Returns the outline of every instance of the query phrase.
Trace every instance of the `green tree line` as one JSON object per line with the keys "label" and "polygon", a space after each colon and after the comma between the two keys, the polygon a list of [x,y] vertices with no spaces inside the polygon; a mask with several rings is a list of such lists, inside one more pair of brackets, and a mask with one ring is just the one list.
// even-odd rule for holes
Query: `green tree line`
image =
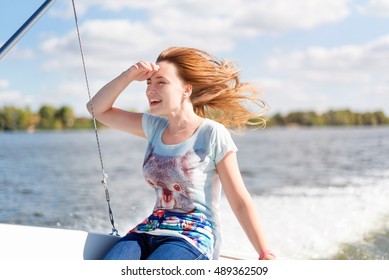
{"label": "green tree line", "polygon": [[389,118],[381,111],[361,113],[353,112],[350,110],[331,110],[321,114],[312,111],[304,112],[292,112],[284,115],[280,114],[276,114],[269,119],[268,125],[273,126],[286,126],[290,125],[309,126],[374,126],[389,125]]}
{"label": "green tree line", "polygon": [[[11,106],[0,107],[0,131],[35,130],[53,130],[76,129],[86,129],[93,128],[93,122],[91,118],[80,118],[76,116],[72,108],[68,106],[63,106],[58,108],[48,105],[43,105],[37,112],[33,112],[28,108],[18,108]],[[389,119],[382,111],[362,113],[358,113],[347,110],[331,110],[321,114],[312,111],[304,112],[292,112],[284,115],[280,114],[276,114],[268,118],[267,126],[287,126],[291,125],[308,126],[372,126],[389,125]]]}
{"label": "green tree line", "polygon": [[77,118],[72,108],[68,106],[64,106],[57,108],[47,105],[40,106],[39,112],[33,112],[28,108],[18,108],[11,106],[0,107],[0,131],[32,130],[52,130],[75,129],[93,128],[93,123],[91,118]]}

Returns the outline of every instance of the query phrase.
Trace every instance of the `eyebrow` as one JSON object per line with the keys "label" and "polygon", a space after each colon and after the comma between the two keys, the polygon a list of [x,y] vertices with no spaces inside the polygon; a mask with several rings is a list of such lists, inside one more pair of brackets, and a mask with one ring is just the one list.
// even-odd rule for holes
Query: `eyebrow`
{"label": "eyebrow", "polygon": [[[153,79],[167,79],[163,76],[158,76]],[[151,81],[151,78],[148,78],[147,81]]]}

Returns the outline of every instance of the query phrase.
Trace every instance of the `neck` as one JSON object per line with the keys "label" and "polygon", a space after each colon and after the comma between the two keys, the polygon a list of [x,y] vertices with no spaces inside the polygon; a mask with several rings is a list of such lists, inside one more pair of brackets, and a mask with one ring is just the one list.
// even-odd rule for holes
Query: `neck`
{"label": "neck", "polygon": [[173,112],[168,116],[167,116],[169,120],[169,125],[168,129],[172,132],[179,131],[196,128],[202,123],[203,119],[199,116],[193,111],[193,107],[190,107],[185,110],[181,110],[178,112]]}

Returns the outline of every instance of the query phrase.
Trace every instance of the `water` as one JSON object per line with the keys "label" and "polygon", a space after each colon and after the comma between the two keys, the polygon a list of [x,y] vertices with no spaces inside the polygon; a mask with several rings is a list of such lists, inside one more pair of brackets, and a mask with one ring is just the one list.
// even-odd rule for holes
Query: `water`
{"label": "water", "polygon": [[[268,241],[281,259],[389,259],[389,132],[389,128],[334,128],[282,129],[272,128],[233,136],[239,148],[238,159],[242,174],[259,212]],[[102,178],[94,131],[71,131],[69,132],[0,133],[0,222],[17,224],[75,229],[106,233],[111,232],[103,186],[100,182]],[[141,167],[146,144],[144,140],[110,130],[100,130],[100,137],[105,168],[109,175],[108,182],[116,225],[121,235],[149,214],[154,204],[154,191],[146,187],[143,180]],[[224,241],[223,252],[255,257],[255,253],[233,215],[224,197],[222,214]]]}

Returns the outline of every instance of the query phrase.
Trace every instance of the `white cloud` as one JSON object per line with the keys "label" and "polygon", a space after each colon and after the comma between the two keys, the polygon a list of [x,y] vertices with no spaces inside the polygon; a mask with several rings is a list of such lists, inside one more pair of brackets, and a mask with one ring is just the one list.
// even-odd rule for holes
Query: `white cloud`
{"label": "white cloud", "polygon": [[376,16],[389,16],[389,0],[370,0],[364,5],[359,6],[359,11],[365,14]]}
{"label": "white cloud", "polygon": [[[270,33],[280,32],[295,29],[310,29],[322,24],[330,23],[342,20],[348,16],[350,11],[349,0],[263,0],[259,1],[255,0],[215,0],[211,1],[205,0],[172,0],[168,1],[164,0],[145,1],[129,0],[108,1],[104,0],[84,0],[77,3],[77,12],[81,17],[94,7],[109,13],[114,13],[129,10],[128,18],[131,18],[131,13],[141,12],[145,14],[144,20],[149,20],[150,28],[156,29],[172,38],[171,34],[180,35],[198,36],[199,32],[207,40],[214,36],[219,38],[223,34],[224,38],[243,36],[254,36],[265,32]],[[69,3],[61,3],[56,9],[60,15],[73,13]],[[220,43],[226,40],[215,40]]]}
{"label": "white cloud", "polygon": [[[87,13],[92,7],[97,8],[110,12],[116,12],[125,9],[139,10],[143,10],[148,16],[141,21],[133,21],[124,18],[118,19],[89,19],[81,24],[80,29],[89,71],[98,78],[104,77],[109,72],[116,72],[125,68],[140,59],[154,59],[161,50],[172,45],[192,46],[208,50],[213,53],[221,51],[230,51],[234,49],[236,41],[241,38],[254,36],[264,32],[275,32],[298,28],[312,28],[320,24],[340,20],[347,16],[348,12],[347,0],[314,0],[310,1],[300,0],[268,0],[260,1],[252,0],[210,1],[202,0],[194,1],[190,0],[170,1],[161,0],[151,1],[122,1],[84,0],[75,4],[82,15]],[[42,50],[51,55],[49,60],[42,66],[46,69],[54,69],[74,73],[80,66],[79,52],[74,31],[59,37],[53,37],[42,44]],[[57,9],[63,5],[70,7],[70,2],[61,4]]]}
{"label": "white cloud", "polygon": [[308,82],[301,81],[297,82],[292,79],[281,79],[269,77],[264,77],[257,82],[264,92],[263,99],[269,104],[270,108],[269,114],[271,115],[277,113],[286,113],[292,108],[295,110],[309,110],[322,111],[326,108],[333,106],[332,100],[323,92],[318,92],[313,85]]}
{"label": "white cloud", "polygon": [[293,0],[295,1],[275,0],[268,0],[266,1],[250,1],[244,4],[244,9],[241,9],[238,13],[237,23],[241,26],[254,28],[259,32],[275,32],[284,31],[292,29],[311,29],[321,24],[334,22],[342,20],[348,16],[349,13],[348,0],[335,1],[315,0],[305,1]]}
{"label": "white cloud", "polygon": [[[237,41],[266,33],[277,34],[295,29],[311,29],[324,24],[342,21],[349,15],[351,7],[350,0],[246,0],[214,1],[196,0],[163,0],[147,1],[129,0],[123,1],[81,0],[76,3],[80,21],[81,34],[89,76],[93,94],[102,85],[140,59],[154,60],[160,51],[171,45],[188,45],[205,49],[213,53],[234,50]],[[334,103],[334,99],[330,97],[329,92],[339,93],[346,90],[346,86],[352,86],[344,96],[358,93],[350,91],[360,86],[359,93],[370,94],[373,89],[368,86],[373,81],[377,83],[373,92],[383,92],[388,88],[383,85],[383,74],[386,70],[385,64],[389,57],[388,51],[389,35],[361,45],[346,45],[333,48],[311,47],[301,51],[286,53],[275,53],[267,62],[267,70],[275,71],[276,75],[266,74],[266,93],[274,102],[270,104],[273,109],[312,106],[319,110]],[[77,91],[83,87],[84,82],[76,34],[74,30],[62,36],[58,35],[45,40],[41,45],[41,50],[48,59],[43,65],[44,70],[53,71],[67,78],[67,85],[58,85],[58,92]],[[144,104],[139,107],[147,107],[143,95],[122,94],[118,102],[122,108],[130,108],[135,104]],[[105,19],[98,19],[92,10],[106,13]],[[59,5],[68,5],[67,9],[71,15],[70,0]],[[130,92],[138,92],[137,85]],[[339,97],[339,104],[345,101]],[[121,18],[116,18],[119,11]],[[128,17],[123,11],[128,12]]]}
{"label": "white cloud", "polygon": [[2,90],[8,88],[10,83],[9,82],[8,80],[0,79],[0,90]]}
{"label": "white cloud", "polygon": [[9,86],[9,82],[8,84],[6,80],[4,84],[4,80],[0,80],[0,106],[10,106],[23,107],[31,105],[33,101],[33,97],[23,95],[21,91],[17,90],[10,89]]}
{"label": "white cloud", "polygon": [[20,91],[10,89],[10,83],[9,81],[4,79],[0,79],[0,106],[14,105],[19,104],[23,101],[24,101],[24,97],[22,96]]}
{"label": "white cloud", "polygon": [[355,45],[346,45],[332,48],[312,47],[305,50],[286,54],[277,53],[267,61],[267,66],[274,75],[266,77],[262,80],[268,101],[275,112],[285,111],[289,108],[302,109],[312,109],[318,111],[322,111],[329,108],[347,108],[351,105],[353,109],[362,110],[388,110],[385,104],[389,104],[389,81],[386,75],[389,58],[389,36],[383,36],[365,44]]}
{"label": "white cloud", "polygon": [[8,60],[8,59],[24,61],[27,60],[31,60],[35,58],[35,55],[33,50],[31,49],[25,49],[20,47],[16,45],[17,46],[15,46],[8,50],[7,54],[1,59],[4,60]]}
{"label": "white cloud", "polygon": [[317,82],[349,83],[354,82],[358,83],[363,82],[370,82],[374,78],[381,77],[387,69],[387,61],[389,61],[389,36],[384,36],[365,44],[357,45],[346,45],[332,48],[316,47],[311,47],[304,51],[299,51],[284,55],[278,54],[268,59],[267,63],[269,70],[287,72],[291,76],[298,76],[302,78]]}
{"label": "white cloud", "polygon": [[[85,58],[88,70],[94,76],[98,78],[104,76],[111,72],[117,73],[132,65],[136,61],[152,53],[154,48],[159,45],[161,40],[158,34],[154,34],[141,23],[135,23],[119,19],[117,20],[89,20],[80,26],[80,30]],[[80,73],[81,65],[80,53],[76,33],[73,31],[62,37],[54,37],[45,41],[41,46],[41,50],[51,57],[43,66],[46,70],[54,69],[68,73]]]}
{"label": "white cloud", "polygon": [[[235,36],[252,36],[264,33],[272,33],[285,31],[293,29],[310,29],[319,25],[343,20],[349,13],[348,0],[264,0],[260,1],[254,0],[207,1],[207,0],[192,1],[188,0],[184,1],[180,0],[179,3],[162,5],[159,5],[157,9],[150,8],[151,17],[158,19],[162,22],[165,18],[175,23],[176,29],[185,30],[190,33],[198,25],[202,26],[201,22],[205,23],[206,30],[210,31],[219,27],[218,32],[223,32]],[[220,21],[211,21],[216,18]],[[175,13],[171,12],[175,9]]]}
{"label": "white cloud", "polygon": [[326,88],[324,89],[312,83],[294,79],[263,78],[260,82],[265,92],[264,99],[270,106],[269,114],[281,113],[285,114],[291,111],[307,111],[312,110],[321,113],[331,109],[344,109],[346,108],[362,112],[378,110],[382,110],[389,114],[386,104],[389,104],[389,82],[383,83],[378,85],[372,84],[364,84],[354,87],[339,88],[332,85],[331,89]]}
{"label": "white cloud", "polygon": [[[72,102],[71,106],[78,116],[90,116],[86,109],[86,104],[89,100],[89,98],[85,82],[80,80],[79,82],[71,82],[60,84],[54,89],[55,95],[52,94],[53,90],[45,92],[45,98],[47,103],[52,104],[57,107],[61,106],[64,104],[68,104]],[[135,82],[119,96],[114,105],[127,110],[134,109],[144,111],[148,109],[148,104],[145,93],[146,87],[146,82]],[[103,85],[107,83],[107,80],[93,80],[90,85],[91,95],[93,96]]]}

